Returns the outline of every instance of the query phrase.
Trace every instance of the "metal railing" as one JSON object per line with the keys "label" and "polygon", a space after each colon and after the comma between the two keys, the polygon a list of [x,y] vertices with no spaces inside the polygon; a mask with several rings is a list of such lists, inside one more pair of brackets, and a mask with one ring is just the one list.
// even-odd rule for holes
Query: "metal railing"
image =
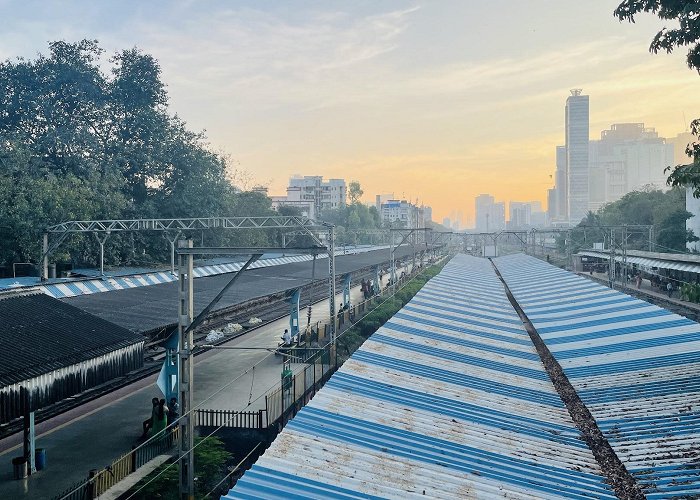
{"label": "metal railing", "polygon": [[77,483],[64,492],[54,498],[58,500],[91,500],[98,497],[131,474],[157,457],[163,455],[171,455],[173,450],[176,446],[178,434],[178,427],[170,428],[163,430],[163,435],[158,438],[152,439],[138,447],[132,447],[131,451],[123,455],[101,470],[91,470],[88,478]]}
{"label": "metal railing", "polygon": [[267,411],[263,409],[255,411],[220,410],[206,409],[197,409],[195,415],[195,426],[236,428],[255,429],[264,429],[268,427]]}

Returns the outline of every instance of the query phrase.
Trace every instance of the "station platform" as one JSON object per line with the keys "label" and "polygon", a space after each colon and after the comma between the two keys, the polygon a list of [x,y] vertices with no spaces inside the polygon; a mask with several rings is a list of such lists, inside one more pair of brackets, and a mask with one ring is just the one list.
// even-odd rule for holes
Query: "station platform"
{"label": "station platform", "polygon": [[[87,476],[90,470],[102,468],[129,451],[139,442],[143,421],[150,417],[152,397],[163,397],[155,384],[157,376],[153,375],[135,383],[37,425],[36,430],[36,447],[47,449],[47,468],[23,480],[13,480],[11,459],[21,454],[21,434],[12,435],[0,442],[0,499],[51,499]],[[255,410],[265,407],[265,394],[281,381],[282,358],[264,350],[214,350],[195,357],[194,381],[195,406],[210,398],[200,407],[210,409]],[[289,316],[263,326],[225,344],[224,346],[275,348],[284,330],[289,324]],[[328,300],[313,305],[312,323],[328,317]],[[353,302],[360,302],[360,286],[352,288],[351,295]],[[237,377],[236,381],[214,396],[209,398],[224,385]],[[293,371],[302,370],[305,364],[292,365]],[[245,374],[255,363],[260,363],[254,370]],[[343,301],[340,293],[336,299],[336,305]]]}
{"label": "station platform", "polygon": [[[679,289],[674,289],[670,298],[667,292],[656,287],[652,287],[648,279],[643,279],[638,289],[634,279],[627,283],[627,287],[620,281],[615,281],[615,289],[624,292],[627,290],[665,301],[678,306],[694,310],[700,313],[700,304],[686,301],[681,299]],[[607,273],[602,273],[578,272],[577,274],[594,279],[605,284],[609,282]]]}

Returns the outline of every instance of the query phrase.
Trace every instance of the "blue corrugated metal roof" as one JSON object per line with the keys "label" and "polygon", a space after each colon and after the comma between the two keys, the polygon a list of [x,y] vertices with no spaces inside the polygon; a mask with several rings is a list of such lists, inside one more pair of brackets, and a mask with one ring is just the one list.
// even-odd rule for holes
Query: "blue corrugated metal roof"
{"label": "blue corrugated metal roof", "polygon": [[353,355],[304,409],[291,421],[267,451],[224,498],[389,498],[422,497],[461,498],[615,498],[604,482],[598,466],[553,387],[528,336],[488,261],[459,255]]}
{"label": "blue corrugated metal roof", "polygon": [[619,457],[644,488],[648,498],[700,498],[700,325],[670,312],[524,255],[500,257],[495,262],[505,281],[581,397]]}

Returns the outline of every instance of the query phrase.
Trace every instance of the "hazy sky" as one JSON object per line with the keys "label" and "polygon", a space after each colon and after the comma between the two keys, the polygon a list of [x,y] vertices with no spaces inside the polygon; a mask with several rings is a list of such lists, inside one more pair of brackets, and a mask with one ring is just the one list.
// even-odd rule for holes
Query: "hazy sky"
{"label": "hazy sky", "polygon": [[0,59],[46,52],[48,40],[96,38],[109,53],[136,45],[160,60],[172,107],[195,130],[206,129],[213,148],[226,151],[259,181],[270,186],[270,194],[283,194],[291,174],[322,175],[361,181],[367,202],[377,193],[391,193],[432,205],[436,221],[456,210],[473,222],[474,196],[487,191],[500,200],[545,200],[554,167],[555,146],[564,142],[564,103],[570,88],[583,88],[591,97],[591,139],[614,122],[638,121],[657,128],[661,135],[673,136],[685,129],[684,118],[700,117],[700,76],[685,67],[683,53],[650,55],[648,44],[661,23],[653,16],[644,16],[636,24],[620,23],[611,16],[618,0],[292,1],[125,1],[43,2],[0,0]]}

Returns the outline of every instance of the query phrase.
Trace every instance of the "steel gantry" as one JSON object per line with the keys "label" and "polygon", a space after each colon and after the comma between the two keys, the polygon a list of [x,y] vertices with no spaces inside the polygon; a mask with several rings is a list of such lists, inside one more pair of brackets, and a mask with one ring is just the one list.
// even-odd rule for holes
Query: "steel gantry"
{"label": "steel gantry", "polygon": [[69,235],[89,233],[94,234],[100,247],[100,271],[104,276],[104,246],[109,236],[113,233],[126,232],[159,231],[164,233],[170,245],[171,253],[171,271],[175,274],[175,243],[183,232],[221,229],[225,230],[238,229],[289,229],[299,231],[311,237],[314,243],[322,244],[315,232],[328,228],[331,224],[299,216],[255,216],[253,217],[219,217],[197,218],[138,219],[68,221],[46,228],[43,235],[41,260],[41,280],[48,280],[48,271],[49,257],[56,251]]}
{"label": "steel gantry", "polygon": [[[415,256],[418,246],[417,236],[421,233],[424,235],[423,242],[427,250],[427,234],[433,230],[430,228],[390,228],[390,261],[391,265],[390,272],[392,287],[394,287],[396,282],[396,273],[395,252],[402,244],[409,243],[413,248],[413,267],[415,267]],[[402,237],[397,246],[395,243],[395,233]]]}

